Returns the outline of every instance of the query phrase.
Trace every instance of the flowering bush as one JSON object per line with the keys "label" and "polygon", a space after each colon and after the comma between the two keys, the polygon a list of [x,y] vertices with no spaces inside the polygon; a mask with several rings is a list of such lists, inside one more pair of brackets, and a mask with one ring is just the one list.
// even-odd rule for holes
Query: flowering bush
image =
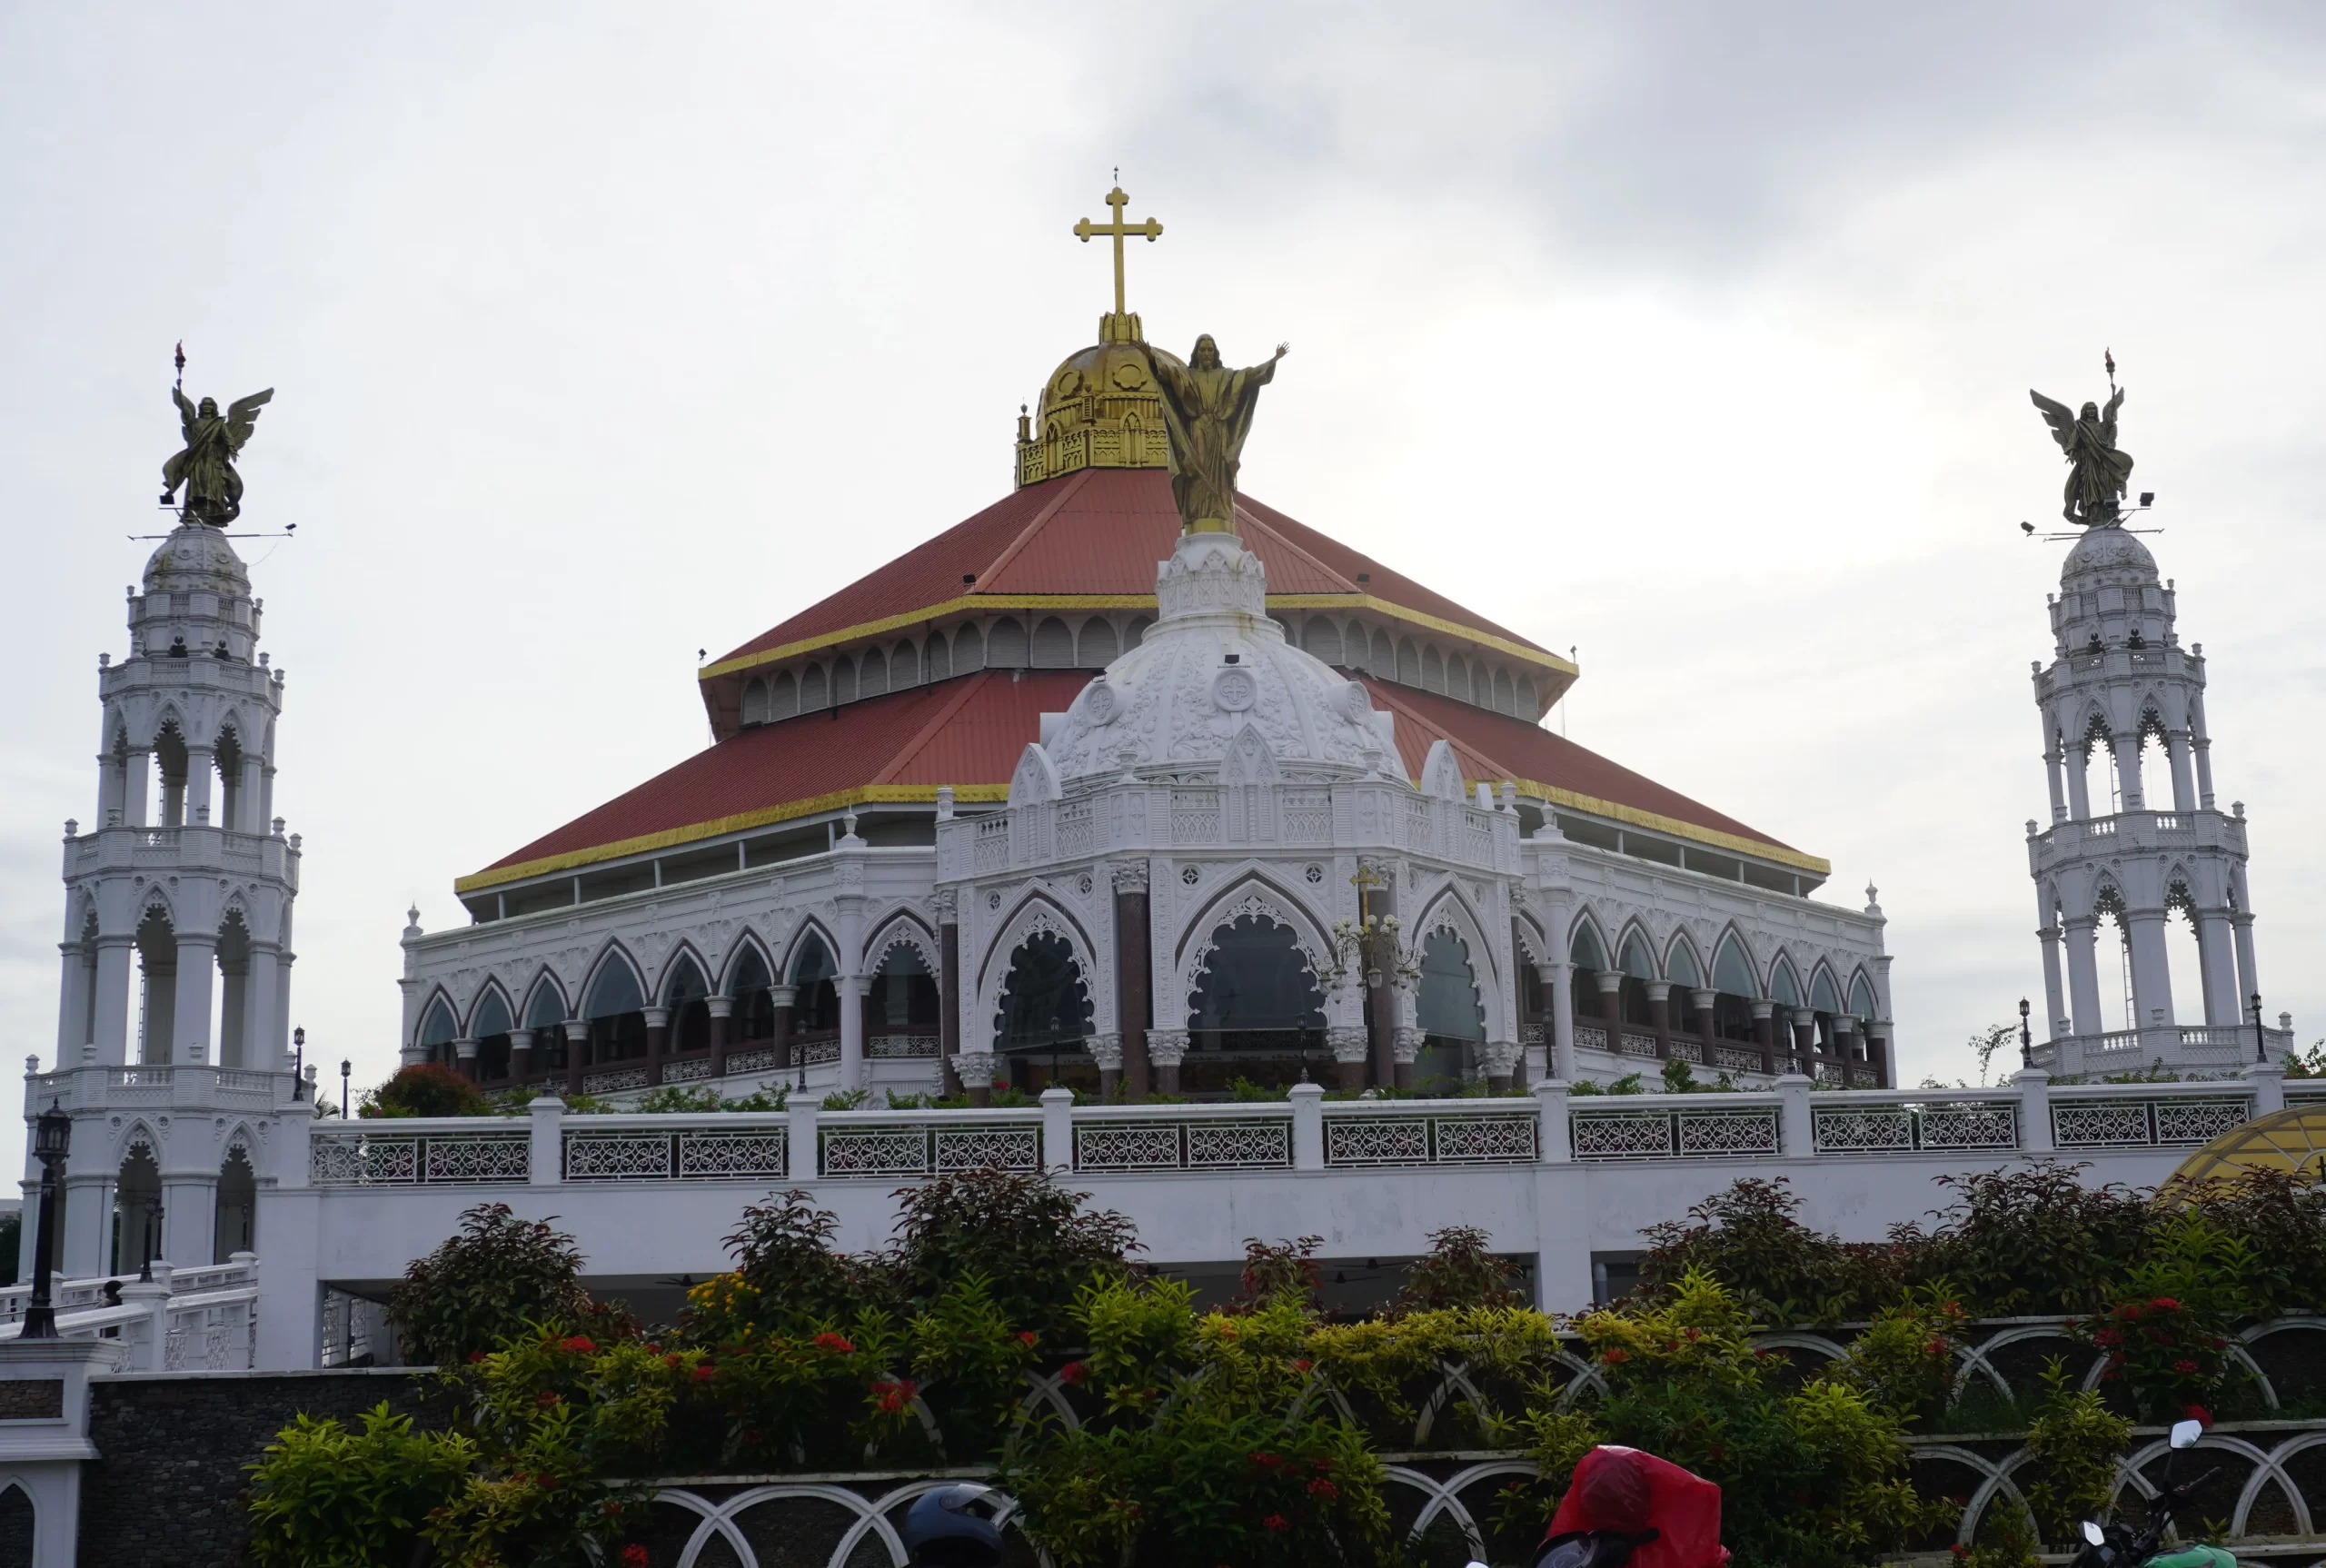
{"label": "flowering bush", "polygon": [[405,1361],[413,1365],[452,1364],[492,1351],[506,1338],[529,1333],[532,1323],[550,1322],[578,1328],[603,1315],[580,1283],[581,1256],[572,1239],[545,1222],[519,1219],[508,1205],[480,1204],[462,1215],[459,1233],[408,1267],[404,1280],[389,1295],[388,1317],[403,1336]]}
{"label": "flowering bush", "polygon": [[467,1077],[439,1063],[418,1063],[403,1066],[382,1084],[365,1092],[356,1106],[356,1116],[363,1118],[393,1118],[486,1116],[492,1108],[482,1092]]}

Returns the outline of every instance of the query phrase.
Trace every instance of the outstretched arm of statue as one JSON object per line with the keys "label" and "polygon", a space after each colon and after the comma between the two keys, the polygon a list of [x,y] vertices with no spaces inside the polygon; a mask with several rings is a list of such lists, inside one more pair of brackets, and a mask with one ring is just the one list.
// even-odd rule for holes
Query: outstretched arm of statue
{"label": "outstretched arm of statue", "polygon": [[2118,410],[2125,398],[2125,389],[2118,388],[2105,405],[2102,413],[2102,424],[2112,434]]}

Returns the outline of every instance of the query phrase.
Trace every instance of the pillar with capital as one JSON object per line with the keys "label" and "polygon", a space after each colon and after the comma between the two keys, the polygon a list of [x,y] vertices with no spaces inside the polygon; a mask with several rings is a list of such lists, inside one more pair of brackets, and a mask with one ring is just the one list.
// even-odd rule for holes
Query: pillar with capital
{"label": "pillar with capital", "polygon": [[710,1051],[708,1076],[714,1079],[722,1078],[726,1072],[726,1062],[731,1040],[735,997],[724,996],[711,996],[706,1002],[709,1017],[708,1047]]}
{"label": "pillar with capital", "polygon": [[663,1066],[668,1054],[671,1009],[666,1007],[650,1007],[642,1009],[646,1029],[646,1054],[644,1070],[649,1087],[661,1084]]}
{"label": "pillar with capital", "polygon": [[1539,963],[1537,968],[1549,998],[1547,1024],[1550,1035],[1552,1077],[1561,1082],[1573,1083],[1578,1071],[1576,1055],[1575,1028],[1575,1005],[1572,962],[1563,958]]}
{"label": "pillar with capital", "polygon": [[1150,1093],[1150,1062],[1148,1041],[1152,1017],[1151,976],[1151,924],[1148,862],[1140,859],[1118,862],[1111,868],[1115,915],[1117,996],[1116,1032],[1121,1039],[1123,1080],[1128,1093],[1136,1099]]}
{"label": "pillar with capital", "polygon": [[840,977],[836,983],[840,1013],[840,1082],[844,1091],[866,1088],[864,1002],[870,989],[871,977],[863,974]]}

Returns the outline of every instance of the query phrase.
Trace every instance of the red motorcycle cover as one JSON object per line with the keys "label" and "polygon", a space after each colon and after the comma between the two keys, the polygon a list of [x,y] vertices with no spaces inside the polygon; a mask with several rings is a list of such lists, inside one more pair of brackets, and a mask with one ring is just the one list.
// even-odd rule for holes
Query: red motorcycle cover
{"label": "red motorcycle cover", "polygon": [[1574,1481],[1559,1504],[1546,1538],[1577,1531],[1661,1532],[1657,1539],[1637,1547],[1630,1558],[1632,1568],[1723,1568],[1730,1554],[1720,1543],[1720,1487],[1656,1456],[1627,1447],[1603,1445],[1594,1448],[1576,1466]]}

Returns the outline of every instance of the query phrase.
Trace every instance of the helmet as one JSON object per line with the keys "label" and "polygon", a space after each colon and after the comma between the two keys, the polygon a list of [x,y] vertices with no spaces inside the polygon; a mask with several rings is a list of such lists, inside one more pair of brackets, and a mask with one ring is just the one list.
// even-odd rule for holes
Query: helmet
{"label": "helmet", "polygon": [[1000,1531],[985,1514],[972,1510],[989,1496],[986,1488],[963,1484],[938,1488],[917,1498],[907,1513],[902,1534],[913,1568],[999,1568],[1004,1549]]}

